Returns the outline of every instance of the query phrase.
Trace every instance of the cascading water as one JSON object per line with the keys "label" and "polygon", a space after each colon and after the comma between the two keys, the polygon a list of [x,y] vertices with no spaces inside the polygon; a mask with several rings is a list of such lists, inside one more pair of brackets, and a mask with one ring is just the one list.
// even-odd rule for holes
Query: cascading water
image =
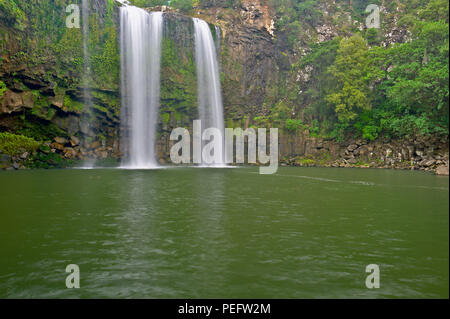
{"label": "cascading water", "polygon": [[[224,128],[223,108],[218,64],[216,50],[210,28],[206,22],[197,18],[193,18],[194,23],[195,39],[196,62],[197,68],[198,94],[198,101],[199,113],[203,129],[212,127],[219,129],[222,133],[222,141],[223,143]],[[224,165],[224,157],[223,155],[221,163],[215,163],[215,165]]]}
{"label": "cascading water", "polygon": [[[89,81],[90,77],[90,68],[89,45],[89,0],[82,0],[82,16],[83,22],[82,26],[83,38],[83,56],[84,60],[83,89],[83,95],[84,111],[86,115],[83,117],[81,125],[83,126],[83,130],[85,134],[89,134],[91,128],[91,124],[89,118],[89,112],[91,108],[92,104],[92,100]],[[95,165],[95,161],[94,157],[84,161],[83,167],[87,168],[91,168]]]}
{"label": "cascading water", "polygon": [[123,166],[129,168],[153,168],[158,166],[156,155],[156,146],[157,120],[160,96],[160,78],[161,48],[163,29],[163,17],[162,12],[155,12],[149,13],[142,9],[131,6],[120,7],[120,24],[121,28],[120,37],[121,61],[122,126],[123,130],[122,144],[124,153]]}
{"label": "cascading water", "polygon": [[215,44],[217,52],[218,55],[220,52],[221,36],[221,30],[219,26],[215,26],[215,36],[216,40]]}
{"label": "cascading water", "polygon": [[88,0],[82,0],[82,11],[83,23],[82,27],[83,37],[83,52],[84,64],[83,87],[84,85],[83,95],[85,107],[86,108],[90,107],[91,103],[91,96],[89,88],[90,69],[89,52],[89,5]]}

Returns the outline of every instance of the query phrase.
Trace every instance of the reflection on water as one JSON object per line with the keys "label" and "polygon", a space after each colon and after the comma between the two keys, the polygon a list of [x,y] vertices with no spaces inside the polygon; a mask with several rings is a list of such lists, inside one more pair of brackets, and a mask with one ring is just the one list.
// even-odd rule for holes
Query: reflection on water
{"label": "reflection on water", "polygon": [[[259,175],[254,168],[226,169],[177,168],[158,170],[72,170],[0,172],[0,185],[9,185],[1,191],[0,240],[3,255],[0,261],[0,297],[16,298],[29,297],[167,298],[222,297],[253,298],[299,298],[448,297],[448,179],[421,173],[397,171],[281,168],[276,175]],[[81,290],[65,289],[65,266],[70,263],[79,264],[81,271]],[[376,290],[365,289],[365,266],[372,263],[379,264],[381,272],[381,288]]]}

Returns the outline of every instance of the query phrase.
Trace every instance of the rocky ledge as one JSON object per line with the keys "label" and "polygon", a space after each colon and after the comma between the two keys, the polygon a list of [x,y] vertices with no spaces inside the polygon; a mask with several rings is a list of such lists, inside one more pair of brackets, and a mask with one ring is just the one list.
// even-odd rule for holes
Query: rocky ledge
{"label": "rocky ledge", "polygon": [[13,155],[0,152],[0,169],[7,170],[18,170],[34,168],[64,168],[76,166],[81,166],[83,162],[93,160],[100,163],[100,166],[113,164],[117,164],[121,155],[118,149],[118,145],[109,146],[105,143],[97,140],[91,143],[86,140],[83,144],[78,137],[74,136],[67,137],[55,137],[53,141],[41,142],[36,149],[32,150],[24,148],[19,148]]}
{"label": "rocky ledge", "polygon": [[[449,176],[449,149],[448,138],[428,137],[426,138],[412,138],[401,141],[396,140],[382,139],[370,142],[362,140],[351,140],[341,143],[326,139],[314,138],[301,139],[303,142],[298,149],[291,151],[289,156],[281,156],[281,166],[299,166],[308,167],[312,166],[331,167],[387,168],[417,170],[433,172],[438,175]],[[285,136],[281,137],[281,154],[286,153],[286,146],[290,147],[299,143]]]}

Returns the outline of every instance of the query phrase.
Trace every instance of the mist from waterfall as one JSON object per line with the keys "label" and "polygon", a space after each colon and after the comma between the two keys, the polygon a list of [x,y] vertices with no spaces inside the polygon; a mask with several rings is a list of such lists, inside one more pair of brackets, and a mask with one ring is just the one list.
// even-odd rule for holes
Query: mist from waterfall
{"label": "mist from waterfall", "polygon": [[202,130],[209,128],[218,128],[222,133],[222,161],[219,163],[215,163],[215,165],[224,165],[224,149],[223,145],[224,129],[223,107],[218,63],[217,58],[217,53],[214,41],[208,24],[204,21],[193,17],[195,37],[195,51],[197,71],[198,91],[198,101],[199,113],[202,125]]}
{"label": "mist from waterfall", "polygon": [[124,158],[122,166],[128,168],[153,168],[158,166],[156,151],[157,121],[160,99],[160,78],[161,50],[163,30],[163,17],[162,12],[155,12],[149,13],[142,9],[132,6],[125,6],[120,8],[120,34],[121,68],[122,121],[122,147]]}
{"label": "mist from waterfall", "polygon": [[[90,115],[90,110],[92,106],[92,98],[90,88],[90,83],[89,83],[91,75],[90,61],[89,50],[89,0],[82,0],[82,17],[83,21],[82,25],[83,43],[83,57],[84,61],[82,82],[83,88],[83,93],[84,115],[81,124],[83,127],[84,134],[88,135],[91,130],[91,125],[89,117]],[[86,168],[92,168],[95,164],[95,158],[91,158],[84,161],[83,166]]]}

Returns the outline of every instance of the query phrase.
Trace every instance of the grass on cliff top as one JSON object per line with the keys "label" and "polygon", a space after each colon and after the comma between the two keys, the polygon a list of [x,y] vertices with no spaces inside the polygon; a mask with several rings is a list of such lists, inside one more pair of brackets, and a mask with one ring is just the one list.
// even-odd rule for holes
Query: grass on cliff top
{"label": "grass on cliff top", "polygon": [[40,147],[40,143],[31,138],[21,135],[17,135],[6,132],[0,132],[0,152],[13,156],[18,155],[24,152],[31,152],[36,151]]}

